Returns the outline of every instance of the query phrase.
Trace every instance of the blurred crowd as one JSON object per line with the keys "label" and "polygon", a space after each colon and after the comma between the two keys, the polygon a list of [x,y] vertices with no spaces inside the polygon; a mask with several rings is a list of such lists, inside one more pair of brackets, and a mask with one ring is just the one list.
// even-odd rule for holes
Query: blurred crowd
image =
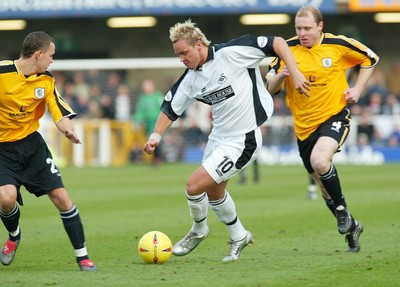
{"label": "blurred crowd", "polygon": [[[132,84],[127,78],[127,71],[121,70],[84,70],[80,71],[54,71],[58,89],[62,96],[78,114],[78,119],[107,119],[132,122],[133,130],[142,130],[146,137],[151,131],[159,112],[160,105],[166,92],[158,90],[154,82],[150,79],[146,79],[139,83]],[[352,116],[355,120],[357,131],[357,144],[362,145],[372,144],[379,145],[400,146],[400,62],[391,64],[389,71],[385,74],[378,66],[358,104],[351,105]],[[168,160],[172,161],[184,157],[185,147],[203,147],[206,142],[208,134],[211,128],[211,114],[208,106],[199,103],[191,106],[176,124],[176,129],[167,134],[160,149],[160,153],[155,155],[155,161]],[[274,97],[275,110],[274,117],[281,116],[278,121],[265,128],[265,145],[279,144],[288,145],[294,143],[293,129],[289,111],[286,106],[284,95]],[[133,144],[132,149],[132,161],[140,160],[141,152],[141,145]],[[389,118],[390,124],[379,125],[376,116]],[[348,73],[349,81],[351,85],[357,70]],[[169,159],[164,157],[174,157]]]}
{"label": "blurred crowd", "polygon": [[[78,115],[76,119],[106,119],[118,121],[131,121],[133,132],[141,132],[146,139],[151,133],[159,113],[161,104],[167,91],[159,91],[152,79],[145,79],[139,83],[129,83],[127,71],[91,70],[84,70],[80,71],[53,71],[58,91]],[[180,119],[175,124],[176,128],[165,136],[160,147],[154,155],[153,160],[155,164],[164,160],[175,161],[183,158],[186,147],[204,147],[211,127],[209,106],[197,103],[190,107]],[[143,161],[142,142],[134,142],[132,146],[131,161]]]}

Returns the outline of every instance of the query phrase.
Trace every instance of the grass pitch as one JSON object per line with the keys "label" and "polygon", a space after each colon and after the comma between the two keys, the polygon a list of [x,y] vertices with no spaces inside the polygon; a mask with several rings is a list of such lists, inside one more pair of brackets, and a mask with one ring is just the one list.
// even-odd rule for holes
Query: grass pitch
{"label": "grass pitch", "polygon": [[[248,185],[238,185],[238,177],[231,179],[228,189],[235,201],[239,217],[246,228],[254,234],[255,244],[243,250],[240,260],[234,263],[224,264],[222,260],[229,250],[227,228],[219,223],[211,209],[208,218],[210,236],[186,257],[171,257],[164,265],[150,265],[143,262],[137,252],[137,244],[142,235],[151,230],[159,230],[169,235],[173,243],[177,241],[189,231],[191,222],[184,194],[186,179],[197,166],[180,164],[165,164],[156,168],[144,165],[109,168],[62,168],[64,182],[79,210],[84,224],[89,253],[99,270],[93,274],[80,272],[74,258],[74,254],[63,227],[57,211],[47,197],[36,198],[23,190],[25,205],[21,209],[22,240],[14,262],[9,266],[0,266],[0,278],[2,286],[169,286],[243,286],[247,287],[282,286],[386,286],[400,286],[400,179],[400,165],[366,166],[337,166],[350,210],[356,218],[364,224],[364,232],[361,238],[361,251],[357,254],[346,254],[347,245],[336,229],[336,221],[320,197],[317,201],[308,201],[306,188],[308,184],[307,174],[302,166],[261,166],[261,181],[257,184],[251,181],[251,166],[248,171]],[[6,239],[6,232],[3,226],[0,230],[0,238]]]}

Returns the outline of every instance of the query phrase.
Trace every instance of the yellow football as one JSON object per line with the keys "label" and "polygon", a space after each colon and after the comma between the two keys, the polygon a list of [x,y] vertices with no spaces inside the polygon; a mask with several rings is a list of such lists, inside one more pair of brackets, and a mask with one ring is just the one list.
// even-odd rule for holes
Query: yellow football
{"label": "yellow football", "polygon": [[162,232],[158,231],[151,231],[142,236],[138,244],[138,252],[140,256],[146,263],[153,264],[161,264],[167,261],[170,257],[172,253],[172,243],[170,239],[167,235]]}

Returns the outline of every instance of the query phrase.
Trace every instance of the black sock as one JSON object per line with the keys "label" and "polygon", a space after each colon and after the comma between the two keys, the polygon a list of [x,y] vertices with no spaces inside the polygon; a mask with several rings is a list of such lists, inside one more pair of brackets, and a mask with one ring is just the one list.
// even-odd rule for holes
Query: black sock
{"label": "black sock", "polygon": [[351,215],[352,221],[352,225],[349,231],[350,231],[350,233],[354,231],[356,227],[356,225],[354,217]]}
{"label": "black sock", "polygon": [[334,202],[334,206],[335,208],[339,206],[339,205],[343,205],[345,207],[347,206],[344,197],[342,193],[341,187],[337,171],[334,165],[333,166],[332,162],[329,170],[326,174],[320,175],[320,179],[326,190]]}
{"label": "black sock", "polygon": [[[9,213],[5,213],[0,210],[0,217],[5,227],[9,233],[10,233],[18,229],[19,224],[20,212],[18,205],[16,204],[12,211]],[[15,236],[11,236],[11,234],[9,234],[9,236],[10,240],[15,241],[20,240],[21,236],[21,232],[19,232],[19,234]]]}
{"label": "black sock", "polygon": [[331,199],[325,199],[326,206],[328,207],[328,208],[332,213],[335,217],[336,219],[335,208],[334,201]]}
{"label": "black sock", "polygon": [[75,250],[77,250],[81,249],[85,247],[85,240],[83,228],[79,214],[79,212],[75,205],[69,210],[64,212],[60,212],[60,215],[64,225],[64,227]]}

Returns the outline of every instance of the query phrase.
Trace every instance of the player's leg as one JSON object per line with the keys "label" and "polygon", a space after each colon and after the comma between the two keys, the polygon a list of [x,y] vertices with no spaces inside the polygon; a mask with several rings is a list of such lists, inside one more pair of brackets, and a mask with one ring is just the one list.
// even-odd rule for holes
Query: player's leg
{"label": "player's leg", "polygon": [[322,183],[323,184],[334,203],[335,210],[338,221],[338,229],[341,234],[347,233],[350,229],[352,225],[352,222],[350,214],[347,210],[347,204],[343,195],[338,173],[335,166],[332,162],[332,158],[338,149],[339,145],[335,139],[326,136],[319,138],[314,147],[311,154],[310,161],[313,168],[318,174]]}
{"label": "player's leg", "polygon": [[[215,188],[208,191],[209,197],[209,204],[211,208],[215,213],[220,222],[226,225],[232,241],[242,240],[246,235],[246,231],[237,215],[236,211],[236,207],[234,202],[229,192],[225,189],[226,185],[226,181],[224,185],[221,184]],[[219,194],[223,193],[221,198],[213,198],[211,195],[218,192]]]}
{"label": "player's leg", "polygon": [[314,178],[311,176],[309,176],[308,193],[308,199],[312,200],[316,200],[317,198],[317,185]]}
{"label": "player's leg", "polygon": [[8,184],[6,185],[0,186],[0,217],[5,227],[8,232],[8,238],[3,247],[0,251],[0,260],[3,265],[9,265],[13,262],[16,252],[18,246],[20,242],[21,236],[19,225],[20,212],[19,207],[17,204],[17,196],[18,192],[16,186]]}
{"label": "player's leg", "polygon": [[[181,256],[187,255],[189,253],[194,249],[208,236],[209,228],[207,224],[207,219],[209,200],[207,193],[207,191],[217,186],[216,179],[212,177],[208,171],[208,169],[215,169],[215,151],[219,144],[216,140],[209,140],[205,149],[203,157],[203,164],[194,171],[187,181],[186,188],[186,196],[191,217],[193,221],[192,227],[186,235],[174,245],[172,251],[174,255]],[[218,178],[219,182],[223,182],[223,179]],[[209,168],[205,169],[205,164]],[[220,196],[222,197],[222,192]]]}
{"label": "player's leg", "polygon": [[[236,207],[233,199],[225,188],[226,184],[220,185],[215,189],[208,192],[210,200],[209,202],[210,206],[215,213],[220,222],[226,225],[228,231],[230,235],[230,250],[227,256],[223,260],[224,262],[228,262],[236,260],[239,258],[241,250],[250,244],[252,244],[254,241],[252,234],[244,228],[238,216],[236,211]],[[223,192],[223,197],[218,199],[212,200],[212,196],[211,196],[214,192],[219,194]]]}
{"label": "player's leg", "polygon": [[332,163],[333,156],[344,142],[348,134],[350,122],[349,111],[345,109],[340,113],[333,117],[323,124],[312,134],[304,141],[298,141],[300,155],[307,170],[314,178],[320,187],[322,194],[327,206],[337,219],[338,226],[338,230],[347,233],[346,238],[349,247],[348,252],[357,252],[360,250],[359,237],[363,231],[363,227],[361,223],[356,221],[347,208],[347,204],[343,195],[336,167]]}
{"label": "player's leg", "polygon": [[253,181],[256,183],[258,183],[260,179],[260,173],[259,166],[257,158],[255,161],[254,159],[253,166]]}
{"label": "player's leg", "polygon": [[18,141],[13,143],[7,143],[1,146],[0,151],[0,217],[8,233],[8,238],[0,252],[0,260],[3,265],[9,265],[13,262],[16,252],[16,251],[21,239],[21,231],[19,226],[20,212],[19,206],[17,202],[21,205],[23,205],[22,199],[19,190],[23,176],[21,172],[22,167],[20,158],[23,156],[25,149]]}
{"label": "player's leg", "polygon": [[343,195],[338,173],[332,161],[333,156],[339,148],[339,146],[336,140],[326,136],[319,138],[314,147],[311,154],[310,161],[313,168],[319,176],[322,183],[333,201],[338,222],[338,229],[341,234],[347,233],[352,225],[352,221],[349,212],[347,212],[347,204]]}
{"label": "player's leg", "polygon": [[47,194],[60,213],[61,218],[65,229],[75,251],[77,261],[79,266],[82,271],[95,271],[96,267],[89,258],[86,250],[84,233],[78,209],[72,202],[63,184],[61,175],[45,142],[39,133],[35,133],[32,138],[31,144],[25,147],[26,150],[29,150],[30,164],[26,169],[25,174],[24,184],[27,190],[39,197]]}
{"label": "player's leg", "polygon": [[[226,180],[217,185],[214,180],[201,165],[191,176],[188,181],[186,195],[188,200],[188,204],[193,223],[192,227],[188,234],[174,245],[172,254],[180,256],[186,255],[196,248],[207,236],[209,231],[206,220],[207,219],[208,203],[216,214],[218,219],[227,226],[230,236],[231,250],[227,257],[223,258],[225,262],[238,259],[242,249],[254,241],[251,233],[245,230],[236,213],[236,208],[232,198],[225,189],[227,182]],[[207,192],[200,192],[207,189]]]}
{"label": "player's leg", "polygon": [[321,192],[323,198],[328,208],[336,218],[335,210],[335,206],[334,202],[331,198],[321,181],[319,175],[315,172],[313,172],[310,176],[310,178],[312,178],[317,186],[318,186]]}
{"label": "player's leg", "polygon": [[203,166],[199,166],[192,174],[187,181],[186,192],[186,196],[191,217],[193,221],[192,227],[187,235],[184,237],[173,246],[173,255],[182,256],[188,254],[194,249],[208,236],[209,228],[207,224],[207,219],[209,199],[206,190],[212,189],[217,185],[213,178],[208,173]]}
{"label": "player's leg", "polygon": [[93,262],[89,259],[85,241],[84,231],[80,216],[77,207],[73,203],[70,198],[65,188],[58,188],[49,192],[48,195],[51,200],[60,212],[60,216],[67,234],[74,249],[76,257],[77,262],[80,267],[82,271],[93,271],[97,270],[97,269]]}
{"label": "player's leg", "polygon": [[237,214],[235,204],[230,194],[226,190],[226,185],[227,181],[243,169],[252,164],[256,159],[262,143],[261,132],[259,128],[254,131],[248,133],[242,137],[233,138],[226,142],[224,149],[220,150],[216,149],[213,154],[214,160],[210,162],[217,165],[212,167],[209,160],[203,163],[209,174],[218,182],[223,181],[213,188],[207,191],[211,207],[217,216],[220,222],[226,225],[230,236],[230,250],[227,256],[222,260],[225,262],[233,261],[238,259],[242,249],[254,242],[252,234],[244,228]]}
{"label": "player's leg", "polygon": [[319,138],[313,149],[310,159],[313,169],[318,173],[320,180],[331,198],[335,209],[335,213],[337,220],[339,234],[346,234],[346,240],[349,245],[349,252],[357,252],[360,250],[359,239],[360,234],[363,232],[363,228],[362,224],[356,221],[348,209],[346,201],[341,188],[338,172],[332,161],[333,154],[338,150],[339,146],[336,140],[332,138],[324,136],[324,137]]}
{"label": "player's leg", "polygon": [[[208,234],[208,227],[206,222],[208,201],[211,201],[212,208],[216,213],[219,220],[229,226],[228,231],[234,234],[235,239],[241,230],[244,235],[241,237],[240,242],[231,240],[231,251],[235,253],[234,261],[239,257],[240,251],[252,241],[252,235],[245,230],[238,219],[236,214],[236,210],[232,199],[225,191],[227,181],[255,159],[262,142],[261,132],[258,128],[257,130],[249,133],[240,137],[227,139],[223,138],[210,138],[204,153],[202,165],[188,179],[186,191],[190,212],[194,222],[191,231],[173,247],[173,254],[178,255],[185,255],[192,251]],[[239,244],[238,248],[234,247]]]}
{"label": "player's leg", "polygon": [[327,192],[333,201],[338,224],[338,231],[342,234],[346,234],[354,232],[357,228],[358,223],[353,218],[348,210],[346,201],[342,191],[338,173],[332,161],[333,156],[339,149],[346,139],[348,134],[351,121],[349,109],[345,109],[321,125],[318,131],[317,139],[311,153],[310,160],[312,167],[319,176],[320,179]]}

